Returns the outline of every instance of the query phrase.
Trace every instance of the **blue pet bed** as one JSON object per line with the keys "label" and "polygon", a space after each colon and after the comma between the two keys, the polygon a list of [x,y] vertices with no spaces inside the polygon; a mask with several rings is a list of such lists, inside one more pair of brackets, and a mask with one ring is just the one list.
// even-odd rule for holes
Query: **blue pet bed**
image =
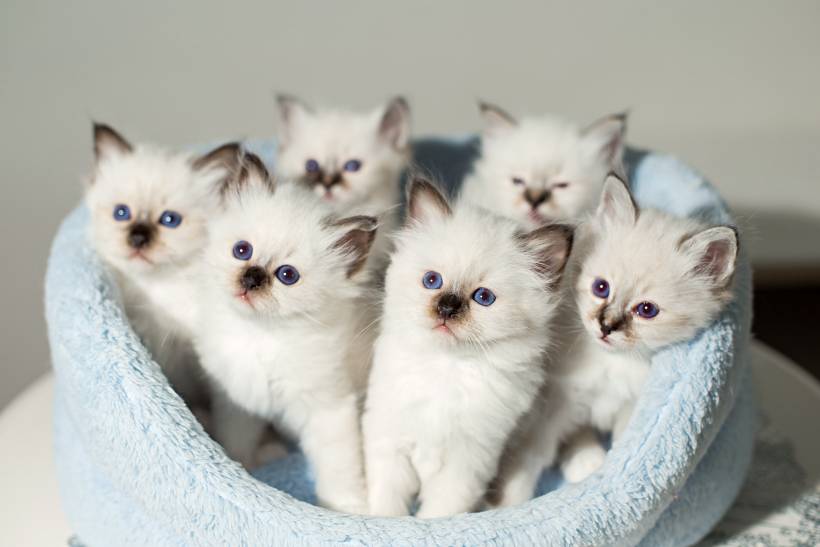
{"label": "blue pet bed", "polygon": [[[689,545],[703,537],[730,506],[741,485],[751,457],[755,423],[747,361],[750,315],[750,268],[744,257],[738,268],[735,301],[715,323],[688,342],[659,353],[629,429],[611,451],[601,471],[581,483],[563,485],[559,473],[546,472],[538,488],[543,495],[521,506],[434,520],[373,518],[335,513],[316,506],[309,468],[298,451],[251,474],[229,459],[203,431],[134,334],[118,302],[117,289],[86,241],[87,210],[81,206],[64,221],[53,245],[47,276],[46,307],[53,363],[56,373],[55,436],[57,464],[65,510],[77,534],[76,543],[91,546],[346,544],[365,545]],[[667,155],[630,151],[626,157],[638,205],[661,208],[679,216],[699,216],[723,223],[731,220],[717,192],[692,170]],[[464,175],[477,151],[475,139],[416,141],[415,162],[444,180],[452,191]],[[269,141],[248,145],[273,164],[276,146]]]}

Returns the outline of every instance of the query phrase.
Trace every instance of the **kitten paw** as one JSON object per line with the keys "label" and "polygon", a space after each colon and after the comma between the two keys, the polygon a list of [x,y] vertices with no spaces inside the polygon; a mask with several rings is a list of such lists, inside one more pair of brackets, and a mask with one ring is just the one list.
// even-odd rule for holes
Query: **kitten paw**
{"label": "kitten paw", "polygon": [[580,482],[598,470],[602,465],[606,456],[606,452],[601,445],[597,445],[583,447],[572,454],[561,464],[561,469],[566,480],[571,483],[575,483]]}

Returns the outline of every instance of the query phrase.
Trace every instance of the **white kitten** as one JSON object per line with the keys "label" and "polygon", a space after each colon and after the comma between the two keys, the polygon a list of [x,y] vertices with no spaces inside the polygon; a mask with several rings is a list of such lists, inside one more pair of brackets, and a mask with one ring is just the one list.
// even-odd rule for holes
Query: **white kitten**
{"label": "white kitten", "polygon": [[616,442],[627,424],[648,374],[652,355],[665,346],[690,339],[713,320],[732,297],[731,286],[738,249],[737,231],[727,226],[710,227],[691,219],[676,218],[651,208],[638,211],[624,182],[612,175],[607,178],[596,217],[581,230],[575,262],[581,267],[573,273],[575,301],[574,325],[567,325],[566,333],[578,332],[574,339],[570,338],[555,362],[541,398],[530,415],[519,446],[511,445],[512,457],[502,472],[501,504],[517,504],[530,498],[542,469],[554,463],[560,443],[571,440],[562,467],[567,481],[578,482],[596,470],[606,455],[591,427],[603,432],[612,431]]}
{"label": "white kitten", "polygon": [[95,170],[86,191],[86,202],[91,212],[90,232],[93,244],[102,258],[114,271],[124,299],[125,308],[133,327],[161,366],[176,390],[190,402],[198,397],[201,372],[197,369],[191,345],[190,327],[195,318],[196,293],[190,276],[207,241],[207,222],[219,203],[219,187],[238,158],[239,148],[235,143],[227,144],[201,157],[175,153],[145,145],[133,146],[109,126],[94,124]]}
{"label": "white kitten", "polygon": [[203,318],[195,342],[202,364],[217,386],[213,434],[230,456],[249,466],[254,465],[254,454],[266,422],[274,422],[276,429],[298,441],[315,473],[318,502],[327,507],[346,512],[363,512],[366,506],[361,451],[358,398],[362,389],[361,364],[356,361],[358,303],[368,250],[375,236],[376,219],[359,215],[339,220],[330,216],[330,210],[304,187],[291,184],[275,188],[259,158],[247,155],[234,189],[226,193],[226,212],[213,222],[202,280]]}
{"label": "white kitten", "polygon": [[593,207],[606,174],[612,171],[621,172],[626,118],[623,114],[606,117],[584,129],[574,124],[553,117],[529,118],[518,121],[496,106],[481,103],[480,108],[485,121],[485,129],[482,136],[482,154],[462,186],[462,195],[464,199],[515,220],[528,228],[534,228],[548,221],[576,219],[584,212]]}
{"label": "white kitten", "polygon": [[526,234],[519,232],[515,223],[466,205],[452,209],[431,183],[418,179],[411,184],[408,195],[408,224],[397,236],[397,248],[387,272],[385,306],[381,333],[376,343],[363,424],[370,512],[386,516],[407,515],[417,494],[422,502],[416,516],[427,518],[455,514],[475,509],[497,469],[499,456],[518,419],[529,407],[544,378],[543,353],[551,340],[550,321],[559,302],[557,287],[572,244],[572,228],[561,225],[546,226]]}
{"label": "white kitten", "polygon": [[314,110],[293,97],[282,95],[278,99],[281,122],[279,136],[280,149],[277,164],[277,175],[289,179],[302,181],[327,202],[340,215],[366,215],[379,217],[379,234],[371,252],[370,264],[376,267],[384,267],[390,249],[388,236],[397,226],[401,174],[408,165],[410,154],[410,111],[407,102],[401,97],[394,98],[384,107],[363,115],[343,110]]}

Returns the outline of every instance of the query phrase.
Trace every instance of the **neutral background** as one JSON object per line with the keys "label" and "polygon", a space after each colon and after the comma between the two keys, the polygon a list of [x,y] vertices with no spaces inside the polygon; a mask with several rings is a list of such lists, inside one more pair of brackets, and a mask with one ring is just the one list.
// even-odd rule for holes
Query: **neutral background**
{"label": "neutral background", "polygon": [[60,221],[82,196],[82,179],[90,164],[90,120],[106,120],[135,140],[145,139],[175,146],[230,137],[269,137],[276,129],[272,95],[276,90],[297,93],[313,101],[367,109],[400,92],[412,103],[418,134],[474,131],[479,128],[475,99],[491,99],[516,114],[554,112],[585,122],[610,112],[631,108],[630,142],[674,152],[710,176],[739,214],[755,261],[774,283],[812,282],[820,268],[820,2],[747,1],[667,3],[647,2],[594,3],[454,2],[223,2],[213,7],[201,2],[57,2],[2,0],[0,8],[0,406],[49,366],[41,297],[49,242]]}

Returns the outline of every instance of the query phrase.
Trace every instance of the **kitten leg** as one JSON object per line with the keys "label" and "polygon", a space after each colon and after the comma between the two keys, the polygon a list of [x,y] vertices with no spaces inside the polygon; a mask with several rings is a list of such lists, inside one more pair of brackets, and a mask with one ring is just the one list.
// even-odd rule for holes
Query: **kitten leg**
{"label": "kitten leg", "polygon": [[600,442],[594,429],[590,427],[585,427],[573,436],[569,441],[564,451],[561,469],[565,479],[572,484],[582,481],[600,468],[606,456],[606,452]]}
{"label": "kitten leg", "polygon": [[633,413],[635,405],[635,401],[631,400],[624,405],[618,412],[615,418],[612,434],[613,439],[613,443],[622,436],[622,435],[629,423]]}
{"label": "kitten leg", "polygon": [[477,451],[468,453],[449,450],[445,454],[446,462],[438,472],[422,479],[420,498],[421,504],[416,516],[420,518],[435,518],[459,514],[475,510],[483,500],[489,482],[492,478],[497,466],[497,458],[487,458],[493,460],[476,462]]}
{"label": "kitten leg", "polygon": [[227,395],[217,389],[213,394],[212,422],[213,436],[215,440],[221,444],[229,457],[239,462],[247,469],[255,468],[257,449],[266,425],[266,421],[245,411],[230,400]]}
{"label": "kitten leg", "polygon": [[407,454],[403,452],[398,444],[380,435],[376,442],[366,443],[366,471],[368,495],[369,514],[376,516],[404,516],[409,515],[413,500],[419,489],[419,479]]}
{"label": "kitten leg", "polygon": [[357,398],[355,394],[350,395],[330,406],[311,409],[308,419],[301,431],[300,444],[315,473],[317,498],[320,505],[337,511],[356,514],[363,514],[367,512],[367,505],[363,472],[363,460]]}

